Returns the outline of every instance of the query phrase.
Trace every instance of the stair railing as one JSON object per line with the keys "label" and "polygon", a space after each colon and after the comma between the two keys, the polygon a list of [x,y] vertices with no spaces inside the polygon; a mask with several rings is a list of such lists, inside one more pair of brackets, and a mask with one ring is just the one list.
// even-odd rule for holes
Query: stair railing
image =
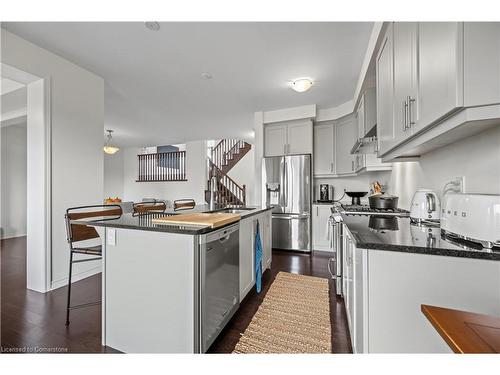
{"label": "stair railing", "polygon": [[210,186],[210,180],[214,175],[217,179],[218,190],[216,193],[218,203],[227,204],[242,205],[246,205],[246,185],[241,186],[237,183],[220,169],[215,163],[209,160],[209,177],[208,186]]}

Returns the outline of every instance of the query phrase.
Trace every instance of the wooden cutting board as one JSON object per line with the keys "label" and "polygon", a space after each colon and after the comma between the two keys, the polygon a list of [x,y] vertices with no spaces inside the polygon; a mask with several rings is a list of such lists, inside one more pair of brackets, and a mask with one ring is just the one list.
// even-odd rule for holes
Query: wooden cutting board
{"label": "wooden cutting board", "polygon": [[152,222],[158,224],[179,225],[183,225],[208,226],[212,228],[217,228],[240,220],[240,214],[218,213],[191,213],[189,214],[185,214],[175,215],[152,219]]}

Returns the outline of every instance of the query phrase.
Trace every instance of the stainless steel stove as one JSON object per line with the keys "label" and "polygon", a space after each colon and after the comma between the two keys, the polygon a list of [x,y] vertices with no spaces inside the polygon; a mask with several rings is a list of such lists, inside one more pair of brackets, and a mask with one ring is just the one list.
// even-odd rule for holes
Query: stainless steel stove
{"label": "stainless steel stove", "polygon": [[394,209],[375,209],[371,208],[367,205],[350,205],[342,204],[338,210],[340,212],[347,215],[367,215],[386,216],[409,217],[409,211],[400,208]]}

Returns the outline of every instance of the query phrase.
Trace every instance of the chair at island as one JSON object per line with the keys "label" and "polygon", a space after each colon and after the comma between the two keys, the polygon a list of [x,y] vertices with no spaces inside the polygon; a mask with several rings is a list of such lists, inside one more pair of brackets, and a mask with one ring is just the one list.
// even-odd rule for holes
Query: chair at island
{"label": "chair at island", "polygon": [[[71,295],[72,267],[74,263],[78,263],[98,260],[102,260],[102,242],[93,246],[85,245],[79,245],[82,241],[96,240],[100,238],[99,234],[94,227],[85,225],[77,225],[70,223],[73,220],[87,219],[109,217],[110,219],[120,217],[123,212],[121,206],[108,204],[109,205],[95,205],[75,207],[67,209],[65,216],[67,235],[70,251],[68,284],[67,297],[66,320],[66,325],[69,325],[69,318],[70,310],[98,305],[101,301],[87,303],[71,306]],[[81,254],[85,256],[91,256],[91,258],[83,258],[74,260],[74,254]]]}

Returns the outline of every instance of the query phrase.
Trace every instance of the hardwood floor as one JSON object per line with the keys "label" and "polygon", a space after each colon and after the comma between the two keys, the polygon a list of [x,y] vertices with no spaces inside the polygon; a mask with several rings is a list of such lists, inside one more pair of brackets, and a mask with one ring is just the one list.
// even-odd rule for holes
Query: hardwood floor
{"label": "hardwood floor", "polygon": [[[45,352],[100,353],[117,352],[111,348],[101,346],[101,307],[97,306],[71,311],[71,324],[66,328],[65,323],[66,287],[43,294],[26,289],[26,237],[1,240],[1,331],[0,344],[2,352],[22,351],[31,352]],[[273,251],[272,269],[264,273],[263,280],[263,290],[258,296],[253,289],[242,303],[240,308],[210,349],[209,353],[231,353],[241,334],[248,325],[277,273],[283,271],[328,278],[327,262],[328,256],[322,254],[308,255],[277,251]],[[352,353],[344,307],[342,299],[336,298],[334,283],[330,282],[332,333],[332,345],[334,353]],[[73,284],[72,297],[74,304],[93,301],[101,299],[101,276],[96,275]]]}

